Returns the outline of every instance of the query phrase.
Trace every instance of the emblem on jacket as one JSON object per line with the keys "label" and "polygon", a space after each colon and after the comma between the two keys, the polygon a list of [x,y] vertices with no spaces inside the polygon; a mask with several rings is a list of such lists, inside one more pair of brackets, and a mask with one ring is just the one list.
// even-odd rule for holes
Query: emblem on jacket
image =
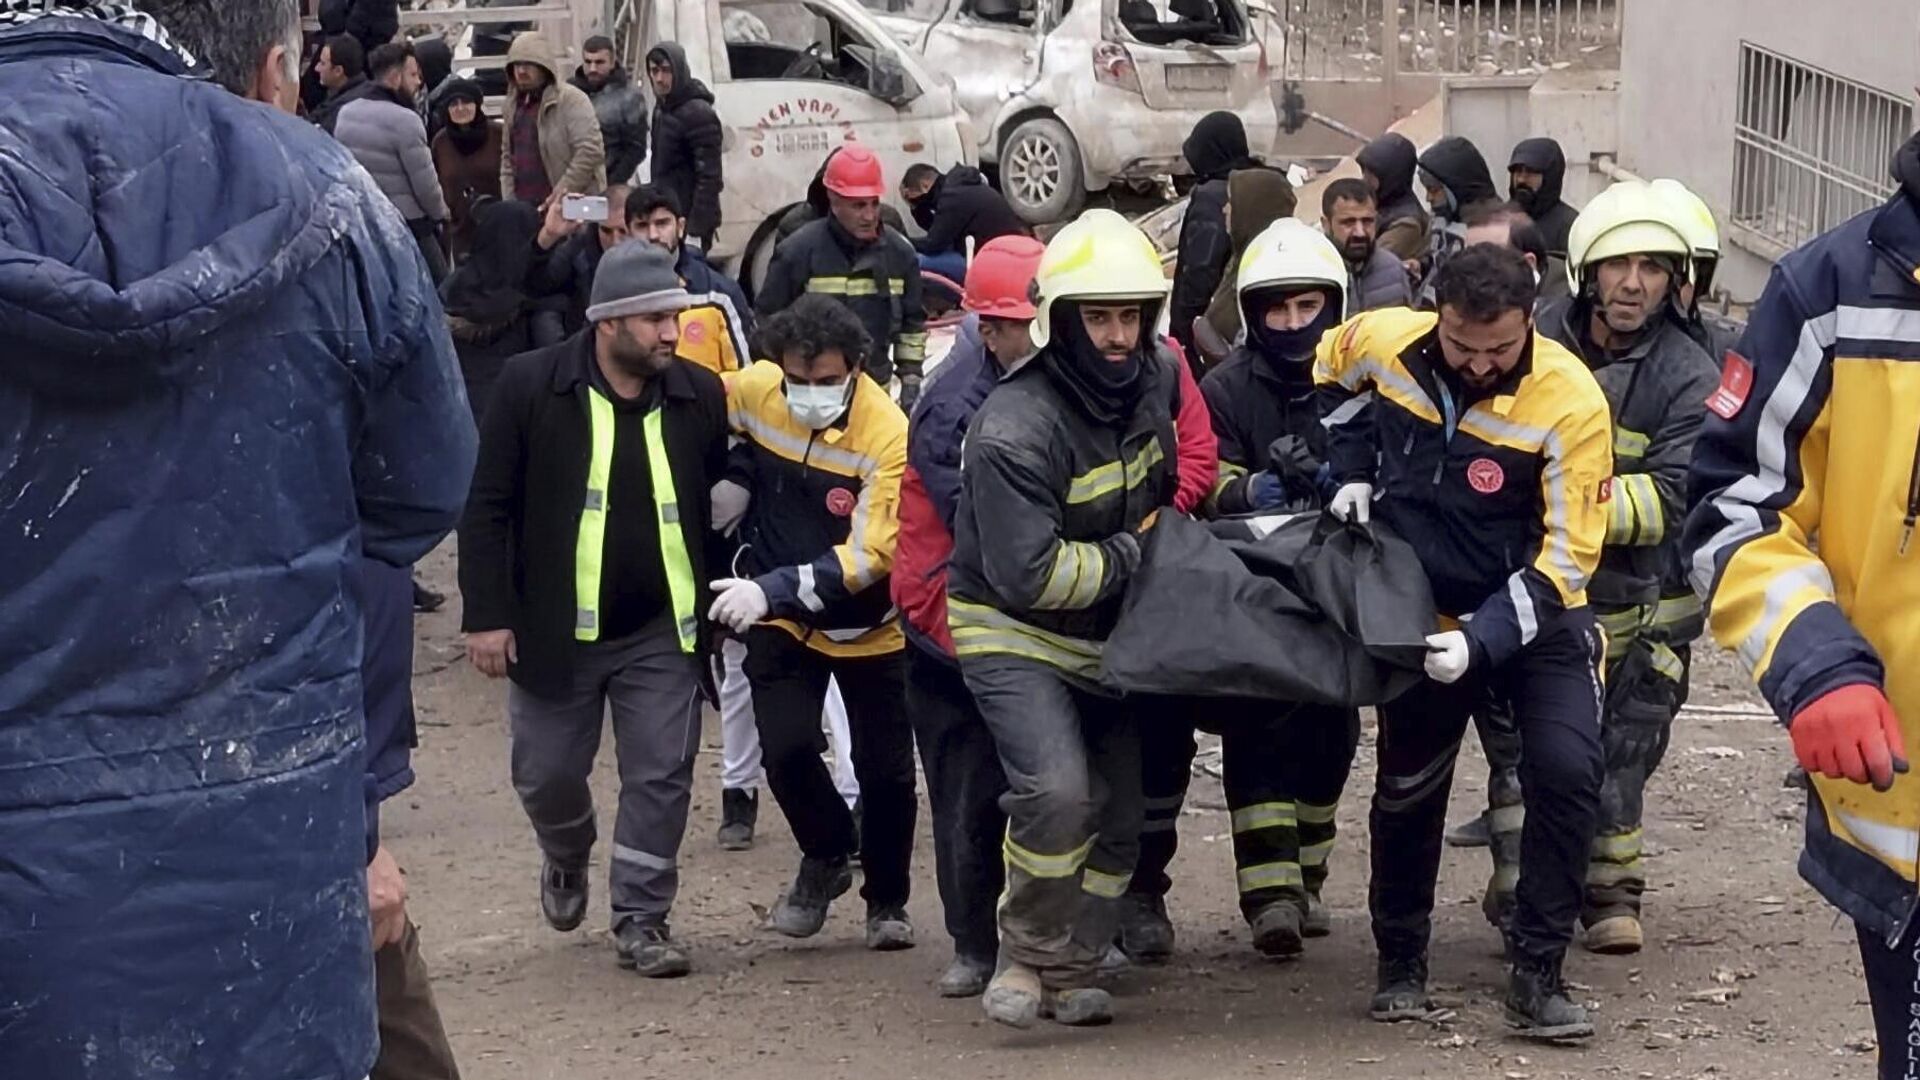
{"label": "emblem on jacket", "polygon": [[835,487],[828,492],[825,500],[828,511],[838,517],[847,518],[852,514],[857,501],[855,495],[848,489]]}
{"label": "emblem on jacket", "polygon": [[1467,467],[1466,477],[1469,484],[1476,492],[1483,494],[1492,494],[1501,490],[1505,480],[1504,471],[1498,462],[1486,457],[1474,459]]}

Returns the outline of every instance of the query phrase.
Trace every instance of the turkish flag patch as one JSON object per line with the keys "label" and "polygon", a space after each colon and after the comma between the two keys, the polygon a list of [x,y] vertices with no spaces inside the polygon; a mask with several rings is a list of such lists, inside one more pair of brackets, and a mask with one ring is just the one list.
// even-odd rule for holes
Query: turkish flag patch
{"label": "turkish flag patch", "polygon": [[1745,405],[1753,387],[1754,371],[1752,363],[1737,352],[1730,350],[1725,353],[1721,381],[1705,403],[1708,410],[1725,420],[1733,420]]}

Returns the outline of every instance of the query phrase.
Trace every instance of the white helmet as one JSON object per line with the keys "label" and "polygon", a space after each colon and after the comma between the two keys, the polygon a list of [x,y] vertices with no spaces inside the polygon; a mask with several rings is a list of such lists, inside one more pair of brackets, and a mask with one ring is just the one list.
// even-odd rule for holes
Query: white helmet
{"label": "white helmet", "polygon": [[1037,348],[1046,348],[1051,336],[1051,308],[1057,300],[1082,301],[1116,300],[1163,301],[1171,288],[1155,248],[1143,232],[1122,216],[1110,210],[1094,208],[1054,234],[1038,264],[1033,287],[1037,310],[1030,329],[1030,337]]}
{"label": "white helmet", "polygon": [[1668,193],[1642,181],[1619,181],[1594,197],[1579,214],[1569,232],[1566,269],[1570,284],[1577,294],[1584,286],[1586,268],[1619,256],[1635,254],[1665,254],[1678,260],[1680,277],[1690,277],[1695,247],[1689,236],[1695,231],[1690,217]]}
{"label": "white helmet", "polygon": [[1279,286],[1323,286],[1335,293],[1341,317],[1347,312],[1349,271],[1339,251],[1323,232],[1295,218],[1287,217],[1276,221],[1255,237],[1244,253],[1239,264],[1237,290],[1243,305],[1253,291]]}

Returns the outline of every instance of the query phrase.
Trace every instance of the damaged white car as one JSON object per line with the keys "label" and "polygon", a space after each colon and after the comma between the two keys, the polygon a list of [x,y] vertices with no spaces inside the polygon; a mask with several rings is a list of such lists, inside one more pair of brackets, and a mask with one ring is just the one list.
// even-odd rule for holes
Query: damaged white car
{"label": "damaged white car", "polygon": [[998,168],[1000,187],[1020,216],[1039,225],[1077,214],[1087,194],[1118,182],[1185,172],[1180,146],[1197,121],[1210,111],[1227,110],[1242,116],[1255,154],[1271,148],[1278,129],[1267,57],[1283,55],[1280,31],[1269,14],[1251,12],[1244,0],[864,0],[888,30],[920,54],[929,70],[952,79],[959,104],[972,121],[980,162]]}

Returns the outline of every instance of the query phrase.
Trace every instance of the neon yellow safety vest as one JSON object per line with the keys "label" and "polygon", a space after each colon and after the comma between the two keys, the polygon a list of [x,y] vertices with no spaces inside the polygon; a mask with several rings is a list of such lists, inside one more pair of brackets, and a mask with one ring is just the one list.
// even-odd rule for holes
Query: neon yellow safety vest
{"label": "neon yellow safety vest", "polygon": [[[600,599],[604,539],[609,503],[608,493],[614,445],[615,417],[612,403],[598,391],[589,389],[591,454],[584,506],[576,545],[576,641],[598,641],[600,626],[598,604]],[[696,647],[695,580],[680,521],[677,499],[662,432],[662,409],[657,407],[647,413],[643,423],[663,564],[682,653],[692,654]]]}

